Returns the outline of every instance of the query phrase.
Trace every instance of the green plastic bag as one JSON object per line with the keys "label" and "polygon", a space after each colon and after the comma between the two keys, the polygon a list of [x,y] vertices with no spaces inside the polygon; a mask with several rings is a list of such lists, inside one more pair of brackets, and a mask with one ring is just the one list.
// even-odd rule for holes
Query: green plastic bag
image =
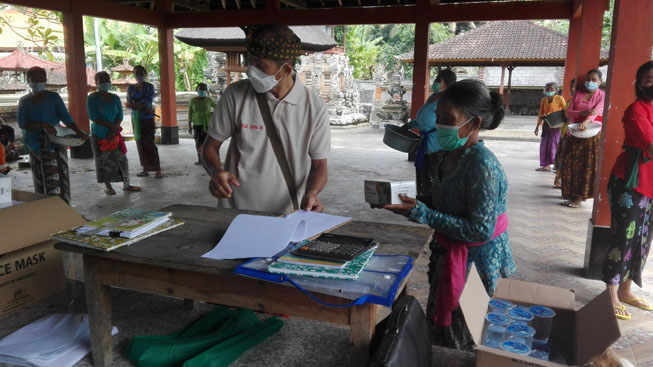
{"label": "green plastic bag", "polygon": [[136,367],[181,367],[186,361],[195,357],[217,345],[264,324],[258,318],[252,310],[240,309],[233,310],[219,306],[194,323],[168,335],[134,336],[127,351],[127,357]]}

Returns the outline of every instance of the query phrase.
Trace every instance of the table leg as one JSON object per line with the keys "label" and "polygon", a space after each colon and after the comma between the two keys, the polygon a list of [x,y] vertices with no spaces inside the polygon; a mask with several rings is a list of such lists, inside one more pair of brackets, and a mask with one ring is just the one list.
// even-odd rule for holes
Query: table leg
{"label": "table leg", "polygon": [[110,293],[111,287],[99,283],[100,276],[97,264],[98,260],[85,254],[84,257],[84,268],[86,299],[89,322],[93,363],[95,367],[107,367],[111,365],[113,360],[113,341],[111,333],[111,298]]}
{"label": "table leg", "polygon": [[187,310],[193,310],[198,307],[199,303],[200,302],[192,299],[186,299],[188,298],[184,299],[184,308]]}
{"label": "table leg", "polygon": [[371,340],[374,334],[379,306],[374,304],[367,303],[360,306],[354,306],[350,308],[350,341],[351,367],[362,367],[366,366],[369,358],[369,348]]}

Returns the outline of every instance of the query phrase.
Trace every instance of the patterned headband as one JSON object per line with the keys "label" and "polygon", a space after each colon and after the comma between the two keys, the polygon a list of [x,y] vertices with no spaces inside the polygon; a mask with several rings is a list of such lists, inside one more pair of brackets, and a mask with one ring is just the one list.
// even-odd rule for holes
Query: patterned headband
{"label": "patterned headband", "polygon": [[300,40],[296,35],[292,38],[269,36],[260,37],[254,36],[262,29],[262,25],[252,25],[242,29],[246,32],[246,47],[249,54],[264,59],[279,61],[294,59],[304,54]]}

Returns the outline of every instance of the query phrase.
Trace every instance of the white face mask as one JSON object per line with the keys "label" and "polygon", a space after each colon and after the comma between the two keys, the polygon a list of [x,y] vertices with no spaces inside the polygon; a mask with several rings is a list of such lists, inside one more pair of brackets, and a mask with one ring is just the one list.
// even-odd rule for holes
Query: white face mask
{"label": "white face mask", "polygon": [[246,73],[253,87],[257,93],[264,93],[269,91],[275,87],[278,83],[278,80],[275,79],[276,76],[285,64],[284,63],[274,75],[270,75],[256,67],[251,65],[248,68],[247,73]]}

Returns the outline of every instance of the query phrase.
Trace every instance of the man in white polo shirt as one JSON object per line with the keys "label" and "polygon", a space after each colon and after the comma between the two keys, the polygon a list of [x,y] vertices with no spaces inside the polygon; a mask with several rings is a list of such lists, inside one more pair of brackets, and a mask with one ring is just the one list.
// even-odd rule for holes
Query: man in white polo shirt
{"label": "man in white polo shirt", "polygon": [[[211,178],[209,189],[213,196],[219,198],[219,207],[285,213],[295,210],[291,192],[296,191],[296,202],[304,210],[323,211],[323,206],[317,196],[327,183],[327,156],[330,150],[330,135],[328,114],[324,102],[300,82],[293,70],[296,58],[302,54],[300,40],[289,27],[278,24],[248,26],[245,31],[249,66],[247,73],[248,79],[230,85],[224,92],[210,120],[202,155],[205,167]],[[271,143],[257,99],[257,92],[265,97],[260,101],[269,108],[272,124],[277,132],[280,149],[287,161],[286,180],[281,167],[283,158],[278,158]],[[224,165],[220,161],[219,149],[223,142],[231,138]]]}

